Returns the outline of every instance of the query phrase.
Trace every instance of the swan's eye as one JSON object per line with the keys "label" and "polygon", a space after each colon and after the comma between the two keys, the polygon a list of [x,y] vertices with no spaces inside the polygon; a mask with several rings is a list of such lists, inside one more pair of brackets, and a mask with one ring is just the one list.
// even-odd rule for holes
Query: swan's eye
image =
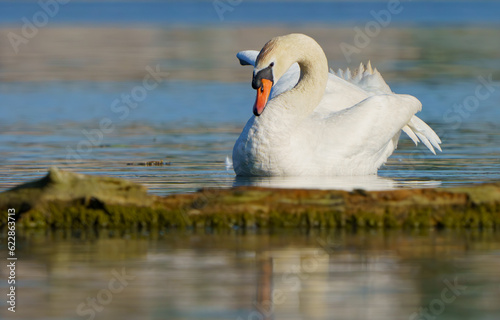
{"label": "swan's eye", "polygon": [[274,62],[271,62],[269,66],[269,67],[273,67],[274,66]]}

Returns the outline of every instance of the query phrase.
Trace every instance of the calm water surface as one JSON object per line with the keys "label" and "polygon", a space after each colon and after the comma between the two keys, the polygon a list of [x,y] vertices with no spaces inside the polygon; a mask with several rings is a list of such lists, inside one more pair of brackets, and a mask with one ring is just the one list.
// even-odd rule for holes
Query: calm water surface
{"label": "calm water surface", "polygon": [[[202,187],[228,187],[239,185],[310,188],[379,189],[450,186],[500,180],[500,84],[484,89],[478,77],[500,79],[498,1],[443,1],[403,2],[403,13],[391,17],[393,24],[380,32],[360,54],[352,57],[351,66],[371,58],[395,92],[412,94],[423,102],[423,111],[418,115],[441,135],[443,152],[433,156],[424,146],[415,147],[403,133],[398,149],[375,177],[236,179],[231,169],[226,168],[226,157],[231,157],[232,146],[250,115],[255,93],[250,86],[251,69],[240,69],[233,55],[241,49],[258,49],[272,36],[296,31],[310,33],[323,45],[332,67],[348,66],[338,43],[352,43],[355,33],[353,26],[362,27],[373,18],[369,12],[384,10],[388,2],[272,2],[244,1],[220,21],[211,1],[126,1],[71,1],[16,55],[6,41],[8,32],[19,32],[23,16],[30,18],[39,10],[38,1],[0,1],[0,185],[0,191],[45,175],[51,165],[81,173],[116,176],[147,185],[151,193],[163,195],[194,191]],[[458,319],[491,320],[500,318],[500,236],[494,230],[438,231],[273,231],[237,230],[222,232],[207,230],[132,232],[57,232],[17,231],[17,313],[8,313],[5,299],[0,299],[0,318],[13,319],[261,319]],[[140,88],[145,66],[160,65],[166,79],[135,107],[116,109],[115,103]],[[0,268],[0,289],[4,298],[7,292],[7,268]],[[6,234],[0,234],[0,257],[6,257]],[[144,166],[149,161],[164,161],[164,166]]]}
{"label": "calm water surface", "polygon": [[[340,42],[354,44],[357,34],[354,25],[361,28],[374,19],[372,13],[388,9],[385,1],[350,2],[268,1],[264,11],[260,1],[233,2],[234,7],[220,21],[212,1],[74,1],[63,6],[46,27],[15,55],[7,42],[9,32],[19,32],[24,15],[29,18],[40,9],[36,1],[2,1],[0,20],[2,40],[0,80],[0,191],[42,176],[51,165],[82,173],[109,175],[133,180],[148,185],[150,192],[162,195],[193,191],[202,187],[228,187],[236,185],[257,185],[277,187],[384,189],[456,185],[500,180],[500,132],[497,127],[500,116],[500,83],[483,86],[484,79],[498,80],[500,76],[499,42],[498,13],[500,1],[443,1],[401,2],[402,11],[391,16],[391,24],[369,39],[369,44],[348,60],[342,53]],[[250,116],[255,93],[250,87],[251,69],[238,66],[234,55],[239,49],[259,49],[272,35],[306,31],[322,44],[332,67],[354,66],[371,58],[395,92],[415,95],[423,104],[423,111],[417,114],[441,136],[443,152],[433,156],[422,144],[417,147],[403,134],[398,149],[375,177],[236,179],[232,170],[226,168],[226,158],[231,156],[233,144]],[[161,67],[163,80],[158,87],[148,92],[135,108],[115,104],[140,89],[146,66]],[[161,160],[167,165],[150,167],[141,164]]]}
{"label": "calm water surface", "polygon": [[[129,1],[99,1],[73,0],[61,7],[62,13],[51,18],[52,23],[108,24],[173,25],[217,25],[223,23],[232,25],[251,24],[259,23],[264,24],[275,23],[288,24],[292,23],[297,24],[339,23],[351,25],[355,23],[363,23],[372,18],[371,11],[379,12],[388,8],[388,2],[384,1],[299,1],[266,1],[264,11],[262,1],[241,1],[215,3],[209,0]],[[500,5],[498,1],[470,1],[459,0],[410,2],[402,0],[396,3],[391,21],[396,23],[438,25],[449,24],[457,25],[470,24],[499,24],[498,15]],[[17,2],[1,0],[4,9],[0,12],[0,24],[19,23],[21,16],[30,16],[40,10],[37,1],[26,0]],[[217,3],[222,16],[216,12]]]}
{"label": "calm water surface", "polygon": [[[17,310],[14,319],[89,319],[94,312],[96,319],[235,319],[381,319],[424,319],[425,312],[438,319],[498,319],[500,312],[500,236],[494,231],[403,232],[360,231],[356,233],[341,231],[327,231],[219,232],[199,230],[195,231],[170,231],[145,233],[89,232],[20,232],[17,241]],[[4,298],[0,300],[0,316],[12,319]],[[6,256],[4,238],[2,234],[0,256]],[[6,291],[6,281],[0,281],[1,292]],[[4,280],[7,272],[2,267],[0,274]],[[97,304],[96,309],[91,307],[92,298]],[[110,285],[116,293],[110,294]]]}
{"label": "calm water surface", "polygon": [[[202,187],[229,187],[235,185],[257,185],[277,187],[392,189],[399,187],[446,186],[500,180],[500,136],[497,124],[500,114],[500,90],[493,91],[487,99],[481,100],[473,112],[458,106],[474,94],[480,82],[473,78],[471,82],[447,80],[408,81],[391,85],[394,91],[413,94],[423,102],[423,111],[418,115],[432,126],[443,139],[443,152],[433,156],[422,144],[416,147],[403,133],[398,150],[380,170],[378,176],[360,177],[314,178],[236,179],[232,170],[225,167],[226,157],[231,157],[232,147],[246,121],[250,118],[254,92],[247,83],[231,83],[192,81],[170,81],[162,84],[148,95],[137,107],[118,111],[112,108],[113,101],[132,91],[140,83],[132,82],[70,82],[0,83],[4,109],[0,130],[0,190],[43,176],[49,167],[53,166],[84,173],[110,175],[133,180],[148,186],[151,192],[163,195],[173,193],[194,191]],[[166,165],[158,167],[143,166],[145,162],[162,160]],[[98,130],[103,118],[107,125]]]}

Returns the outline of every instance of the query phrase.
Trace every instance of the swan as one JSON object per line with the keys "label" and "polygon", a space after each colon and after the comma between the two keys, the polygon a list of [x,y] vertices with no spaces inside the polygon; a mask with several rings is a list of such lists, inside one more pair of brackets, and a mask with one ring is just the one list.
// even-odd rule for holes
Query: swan
{"label": "swan", "polygon": [[352,74],[349,69],[329,72],[326,56],[320,45],[312,38],[303,34],[290,34],[273,38],[265,44],[260,52],[250,50],[238,52],[237,56],[241,65],[254,65],[252,87],[258,92],[253,108],[254,115],[247,122],[234,146],[232,155],[233,169],[238,176],[347,176],[376,174],[379,168],[393,152],[397,145],[402,130],[416,143],[421,142],[435,155],[435,148],[441,151],[439,137],[425,122],[414,115],[423,107],[419,100],[409,95],[393,93],[376,68],[372,69],[370,61],[365,67],[362,63]]}

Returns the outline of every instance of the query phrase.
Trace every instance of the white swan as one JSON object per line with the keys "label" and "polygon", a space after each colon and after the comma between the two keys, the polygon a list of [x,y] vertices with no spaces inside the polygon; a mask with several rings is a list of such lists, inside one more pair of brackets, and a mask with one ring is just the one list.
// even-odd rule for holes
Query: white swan
{"label": "white swan", "polygon": [[233,149],[233,168],[238,176],[279,176],[362,175],[375,174],[395,149],[402,129],[416,144],[421,141],[435,154],[434,148],[441,150],[439,137],[427,124],[414,115],[421,110],[421,102],[412,96],[393,93],[377,70],[372,70],[369,62],[366,68],[362,65],[353,73],[348,70],[329,73],[326,55],[314,39],[302,34],[291,34],[271,39],[259,53],[255,51],[242,51],[237,55],[241,63],[254,65],[252,87],[258,91],[254,107],[254,115],[246,124]]}

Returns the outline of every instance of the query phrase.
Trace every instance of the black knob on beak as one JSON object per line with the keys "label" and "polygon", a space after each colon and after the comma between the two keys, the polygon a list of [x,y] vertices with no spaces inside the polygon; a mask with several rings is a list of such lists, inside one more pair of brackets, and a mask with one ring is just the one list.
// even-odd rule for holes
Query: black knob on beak
{"label": "black knob on beak", "polygon": [[273,82],[273,76],[272,67],[271,65],[261,70],[258,73],[253,75],[252,84],[252,88],[257,90],[258,89],[262,87],[262,79],[267,79]]}

